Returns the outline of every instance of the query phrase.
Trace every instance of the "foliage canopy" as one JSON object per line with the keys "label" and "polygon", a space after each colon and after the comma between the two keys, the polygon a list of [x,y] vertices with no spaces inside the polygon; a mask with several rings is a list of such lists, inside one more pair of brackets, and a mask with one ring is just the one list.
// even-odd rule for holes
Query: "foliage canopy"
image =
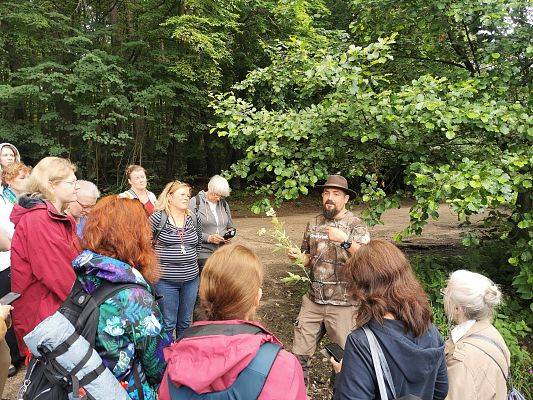
{"label": "foliage canopy", "polygon": [[[526,301],[533,297],[533,239],[531,205],[533,150],[533,130],[530,110],[531,28],[531,14],[525,1],[439,1],[391,2],[387,0],[351,2],[354,18],[343,30],[309,29],[307,36],[300,35],[271,48],[271,64],[253,71],[229,92],[215,96],[212,106],[220,119],[214,130],[244,152],[244,157],[232,166],[231,174],[246,179],[257,187],[257,193],[288,201],[308,192],[309,188],[328,174],[340,171],[360,185],[361,201],[370,204],[365,216],[371,223],[377,223],[385,210],[397,206],[407,194],[416,200],[410,211],[411,223],[397,238],[421,232],[429,218],[438,218],[438,204],[447,201],[462,221],[484,212],[485,234],[514,244],[508,262],[518,267],[514,282],[516,290]],[[464,239],[465,244],[479,243],[480,238],[472,235]],[[254,210],[270,206],[264,199]]]}

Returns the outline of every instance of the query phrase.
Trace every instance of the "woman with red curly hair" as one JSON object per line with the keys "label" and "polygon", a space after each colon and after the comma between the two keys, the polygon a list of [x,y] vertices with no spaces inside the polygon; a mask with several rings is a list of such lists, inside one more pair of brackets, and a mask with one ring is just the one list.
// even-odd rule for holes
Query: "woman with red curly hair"
{"label": "woman with red curly hair", "polygon": [[363,246],[346,262],[346,275],[351,284],[349,289],[355,300],[361,301],[356,317],[357,328],[348,336],[341,365],[332,360],[336,371],[342,366],[335,384],[334,400],[373,399],[382,398],[378,388],[367,334],[374,336],[382,349],[392,377],[392,385],[383,396],[387,398],[397,398],[409,395],[413,395],[426,400],[442,400],[447,396],[448,384],[443,341],[437,329],[432,323],[432,314],[427,296],[412,270],[409,262],[401,250],[386,240],[373,240]]}
{"label": "woman with red curly hair", "polygon": [[85,250],[73,261],[73,266],[79,280],[88,293],[92,293],[105,281],[116,283],[134,283],[139,287],[127,287],[117,292],[99,307],[100,312],[95,347],[106,365],[126,388],[132,399],[155,400],[157,390],[165,368],[163,349],[170,344],[171,338],[164,330],[162,317],[151,286],[159,277],[159,266],[151,244],[152,233],[142,204],[138,201],[111,196],[107,196],[98,202],[89,216],[86,224],[82,246]]}

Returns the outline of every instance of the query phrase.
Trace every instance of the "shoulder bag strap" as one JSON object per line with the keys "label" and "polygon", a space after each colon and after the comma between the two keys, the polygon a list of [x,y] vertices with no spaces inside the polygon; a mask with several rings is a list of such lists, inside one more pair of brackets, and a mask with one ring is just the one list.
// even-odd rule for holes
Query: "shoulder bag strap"
{"label": "shoulder bag strap", "polygon": [[370,329],[364,326],[362,328],[368,340],[375,373],[378,385],[378,388],[381,400],[388,400],[387,391],[379,358],[378,353],[376,341],[377,341],[373,333]]}
{"label": "shoulder bag strap", "polygon": [[[475,338],[480,339],[487,342],[492,344],[498,348],[504,357],[505,362],[506,360],[506,355],[504,349],[500,346],[501,345],[491,338],[483,335],[477,334],[472,334],[468,336],[464,339],[473,338]],[[507,364],[506,362],[506,366],[509,367]]]}
{"label": "shoulder bag strap", "polygon": [[494,361],[500,370],[505,380],[510,380],[511,375],[510,372],[510,368],[506,363],[509,373],[505,374],[504,370],[498,361],[490,354],[482,348],[471,342],[466,339],[471,338],[477,338],[494,345],[501,351],[505,361],[506,362],[506,355],[502,348],[492,339],[482,335],[474,334],[465,338],[464,343],[467,343],[475,347],[481,351]]}
{"label": "shoulder bag strap", "polygon": [[371,332],[374,337],[374,340],[377,346],[377,349],[378,355],[381,365],[385,379],[388,385],[392,395],[394,399],[397,397],[396,394],[395,389],[390,370],[388,363],[385,357],[382,349],[380,345],[372,331]]}
{"label": "shoulder bag strap", "polygon": [[128,192],[131,197],[131,199],[137,199],[138,201],[138,197],[135,192],[131,189],[130,189],[126,192],[127,194]]}

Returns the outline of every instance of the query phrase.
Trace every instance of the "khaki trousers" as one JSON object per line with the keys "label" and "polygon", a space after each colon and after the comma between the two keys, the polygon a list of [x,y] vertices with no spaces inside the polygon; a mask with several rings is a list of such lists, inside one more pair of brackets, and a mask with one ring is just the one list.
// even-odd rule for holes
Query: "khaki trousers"
{"label": "khaki trousers", "polygon": [[356,306],[347,306],[325,305],[314,303],[307,294],[302,297],[302,305],[295,326],[294,332],[293,353],[302,356],[312,356],[315,352],[318,343],[326,332],[333,342],[344,348],[348,334],[355,328],[355,320]]}
{"label": "khaki trousers", "polygon": [[0,399],[2,396],[3,390],[8,377],[8,372],[11,361],[10,352],[9,348],[5,340],[0,340]]}
{"label": "khaki trousers", "polygon": [[295,325],[294,334],[294,339],[292,352],[295,354],[303,368],[305,384],[308,384],[310,360],[311,356],[315,353],[317,346],[326,332],[331,341],[344,348],[347,337],[351,331],[355,329],[355,322],[356,306],[348,306],[326,305],[318,304],[311,300],[307,294],[302,297],[302,305]]}

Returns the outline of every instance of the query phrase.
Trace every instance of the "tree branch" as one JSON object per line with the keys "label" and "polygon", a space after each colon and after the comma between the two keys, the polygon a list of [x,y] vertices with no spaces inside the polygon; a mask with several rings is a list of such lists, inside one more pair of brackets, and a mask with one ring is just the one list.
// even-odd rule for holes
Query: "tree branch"
{"label": "tree branch", "polygon": [[479,64],[477,60],[475,50],[472,41],[471,41],[468,28],[465,22],[463,20],[462,22],[463,26],[465,30],[466,36],[469,44],[470,50],[472,54],[474,63],[476,67],[478,74],[480,73],[480,69]]}
{"label": "tree branch", "polygon": [[462,60],[464,62],[464,66],[473,76],[476,72],[475,67],[469,59],[467,55],[460,46],[456,43],[452,33],[450,29],[447,32],[447,36],[450,42],[450,44],[452,48],[455,52]]}
{"label": "tree branch", "polygon": [[435,62],[458,67],[469,70],[464,64],[462,64],[455,62],[446,60],[427,58],[428,57],[407,56],[403,55],[395,56],[397,58],[413,59],[415,60],[426,61]]}

